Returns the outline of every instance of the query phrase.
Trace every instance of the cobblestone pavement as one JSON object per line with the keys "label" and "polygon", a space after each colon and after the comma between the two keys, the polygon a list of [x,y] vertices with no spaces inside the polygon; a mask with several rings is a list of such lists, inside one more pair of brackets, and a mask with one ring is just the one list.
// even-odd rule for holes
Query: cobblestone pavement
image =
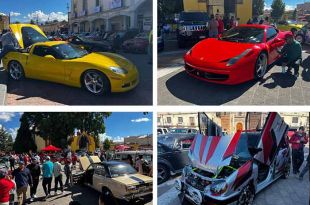
{"label": "cobblestone pavement", "polygon": [[[292,75],[281,73],[282,68],[278,66],[274,66],[270,69],[261,82],[253,81],[248,82],[238,85],[232,86],[220,85],[201,81],[188,76],[184,70],[183,56],[187,50],[170,50],[158,54],[158,97],[159,95],[158,104],[161,105],[310,105],[310,46],[304,46],[303,51],[303,62],[300,68],[300,74],[298,78],[296,78]],[[172,42],[171,43],[176,44],[176,42]]]}

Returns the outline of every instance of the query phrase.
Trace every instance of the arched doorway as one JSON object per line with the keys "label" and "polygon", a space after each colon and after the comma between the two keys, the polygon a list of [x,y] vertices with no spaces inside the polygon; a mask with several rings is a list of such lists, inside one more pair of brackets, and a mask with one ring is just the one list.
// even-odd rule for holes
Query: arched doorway
{"label": "arched doorway", "polygon": [[236,131],[242,131],[243,129],[243,123],[239,122],[236,124]]}

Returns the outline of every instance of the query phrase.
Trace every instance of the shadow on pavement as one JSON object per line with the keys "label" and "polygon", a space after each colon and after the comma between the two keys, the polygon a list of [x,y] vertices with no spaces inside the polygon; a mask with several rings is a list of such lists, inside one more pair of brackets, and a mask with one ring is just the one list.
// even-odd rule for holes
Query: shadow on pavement
{"label": "shadow on pavement", "polygon": [[[284,88],[293,87],[297,79],[294,75],[287,73],[273,73],[265,79],[263,79],[260,83],[260,85],[263,84],[263,86],[269,89],[273,89],[279,86],[282,88]],[[268,79],[273,79],[273,82],[268,83],[264,84]]]}
{"label": "shadow on pavement", "polygon": [[186,71],[183,71],[169,78],[166,83],[167,88],[171,94],[180,99],[194,104],[201,105],[220,105],[231,101],[241,96],[245,92],[253,86],[257,82],[253,81],[247,82],[242,84],[233,86],[210,83],[198,80],[187,75]]}
{"label": "shadow on pavement", "polygon": [[301,74],[303,80],[307,82],[310,82],[310,56],[307,57],[307,58],[303,60],[301,66],[303,69],[302,73]]}

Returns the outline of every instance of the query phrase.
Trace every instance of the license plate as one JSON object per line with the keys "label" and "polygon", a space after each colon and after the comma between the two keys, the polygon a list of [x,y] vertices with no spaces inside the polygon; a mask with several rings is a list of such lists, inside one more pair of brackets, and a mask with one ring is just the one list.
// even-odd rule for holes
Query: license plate
{"label": "license plate", "polygon": [[206,36],[199,36],[200,39],[202,39],[206,38]]}

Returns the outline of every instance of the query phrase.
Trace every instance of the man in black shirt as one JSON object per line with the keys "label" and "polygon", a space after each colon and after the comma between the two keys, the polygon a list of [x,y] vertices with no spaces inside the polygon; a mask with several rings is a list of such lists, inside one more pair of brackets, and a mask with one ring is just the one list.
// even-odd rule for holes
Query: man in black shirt
{"label": "man in black shirt", "polygon": [[30,170],[33,181],[33,185],[30,189],[30,194],[31,196],[30,201],[32,202],[35,197],[36,199],[36,195],[37,187],[39,182],[39,178],[41,174],[41,169],[36,159],[34,158],[32,158],[32,163],[27,166],[28,169]]}

